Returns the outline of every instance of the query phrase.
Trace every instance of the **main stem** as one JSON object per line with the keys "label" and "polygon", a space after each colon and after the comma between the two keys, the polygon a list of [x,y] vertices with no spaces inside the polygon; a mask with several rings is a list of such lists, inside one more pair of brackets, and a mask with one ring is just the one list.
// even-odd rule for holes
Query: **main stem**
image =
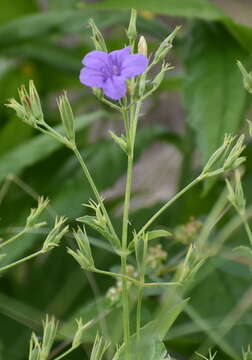
{"label": "main stem", "polygon": [[[128,155],[127,179],[126,184],[125,193],[124,208],[123,215],[122,238],[122,244],[121,267],[121,271],[123,275],[127,275],[127,247],[128,233],[129,211],[130,200],[132,181],[133,157],[132,153]],[[125,354],[125,360],[131,360],[130,349],[130,323],[129,319],[130,315],[129,308],[128,283],[127,279],[123,277],[122,286],[122,291],[123,313],[123,324],[124,332]]]}

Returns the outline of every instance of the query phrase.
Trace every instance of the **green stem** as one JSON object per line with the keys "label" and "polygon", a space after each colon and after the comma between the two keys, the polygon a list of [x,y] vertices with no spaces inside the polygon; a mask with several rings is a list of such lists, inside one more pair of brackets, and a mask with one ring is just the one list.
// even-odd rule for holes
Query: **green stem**
{"label": "green stem", "polygon": [[127,281],[134,283],[135,285],[139,285],[139,284],[138,280],[135,279],[131,277],[124,274],[116,273],[111,272],[98,269],[97,270],[96,268],[92,271],[96,273],[105,275],[110,276],[117,278],[125,279]]}
{"label": "green stem", "polygon": [[[133,159],[132,154],[129,154],[128,159],[127,177],[125,193],[124,208],[123,214],[122,237],[122,244],[121,267],[121,271],[124,276],[127,276],[127,245],[128,233],[129,211],[130,200],[132,181]],[[123,314],[124,340],[125,346],[125,359],[130,360],[131,358],[129,348],[130,344],[130,340],[129,307],[128,285],[128,281],[123,277],[122,286],[122,292]]]}
{"label": "green stem", "polygon": [[116,233],[109,217],[106,209],[104,205],[103,200],[100,195],[95,184],[89,171],[83,159],[76,146],[73,146],[73,152],[75,153],[76,157],[80,164],[84,174],[87,179],[94,194],[97,200],[100,205],[104,215],[106,216],[106,219],[110,230],[115,240],[118,244],[118,248],[120,246],[120,242]]}
{"label": "green stem", "polygon": [[13,236],[7,240],[0,244],[0,249],[9,244],[13,242],[17,239],[23,235],[27,232],[27,228],[25,227],[22,231]]}
{"label": "green stem", "polygon": [[252,245],[252,234],[250,226],[249,226],[247,218],[243,215],[241,215],[245,229],[250,242],[251,247]]}
{"label": "green stem", "polygon": [[63,358],[64,357],[69,354],[77,348],[75,346],[74,348],[72,347],[66,351],[54,359],[55,360],[59,360]]}
{"label": "green stem", "polygon": [[25,262],[31,259],[36,257],[41,254],[43,254],[43,252],[44,251],[40,250],[36,252],[15,262],[12,263],[0,268],[0,272],[2,272],[11,268],[15,266]]}
{"label": "green stem", "polygon": [[144,283],[144,279],[142,276],[139,283],[137,298],[137,305],[136,324],[136,337],[137,349],[136,347],[137,355],[137,360],[140,360],[141,358],[141,353],[139,343],[140,345],[141,333],[141,312],[143,293]]}
{"label": "green stem", "polygon": [[205,177],[201,175],[200,175],[184,188],[179,192],[165,204],[154,214],[140,230],[136,235],[135,238],[136,239],[143,234],[152,223],[167,209],[177,200],[185,193],[198,183]]}

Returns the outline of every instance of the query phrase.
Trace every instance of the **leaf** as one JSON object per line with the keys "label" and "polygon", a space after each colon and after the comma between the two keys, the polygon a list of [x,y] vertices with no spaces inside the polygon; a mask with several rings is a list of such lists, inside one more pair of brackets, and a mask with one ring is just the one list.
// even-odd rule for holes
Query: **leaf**
{"label": "leaf", "polygon": [[[12,174],[20,174],[24,169],[45,158],[58,149],[63,145],[46,135],[38,135],[25,143],[16,147],[12,150],[4,154],[0,159],[0,181],[4,180],[7,175]],[[94,121],[100,118],[104,114],[100,110],[86,115],[81,116],[76,119],[76,131],[82,130],[89,125]],[[57,131],[61,132],[64,126],[60,125],[56,127]]]}
{"label": "leaf", "polygon": [[134,8],[138,10],[147,10],[156,13],[160,13],[163,15],[165,14],[173,16],[180,16],[190,18],[195,17],[199,17],[203,19],[212,20],[216,20],[220,19],[224,16],[222,12],[214,5],[205,0],[180,0],[179,2],[175,0],[138,0],[137,2],[134,0],[126,0],[122,1],[112,0],[106,0],[105,2],[101,2],[90,5],[89,8],[100,9],[125,9]]}
{"label": "leaf", "polygon": [[246,246],[240,246],[233,249],[233,250],[237,255],[242,257],[246,259],[248,261],[249,265],[252,265],[252,249]]}
{"label": "leaf", "polygon": [[198,144],[205,164],[209,157],[222,142],[225,133],[236,133],[244,116],[247,103],[247,96],[242,83],[241,77],[236,65],[236,60],[240,58],[243,63],[248,59],[248,55],[231,35],[220,25],[196,21],[193,25],[186,39],[187,45],[185,52],[184,61],[186,72],[184,84],[184,95],[185,103],[188,113],[188,123],[196,130]]}
{"label": "leaf", "polygon": [[148,240],[151,240],[162,237],[171,237],[172,235],[169,231],[163,230],[155,230],[147,232]]}
{"label": "leaf", "polygon": [[[169,292],[169,296],[167,301],[165,301],[163,305],[154,318],[154,320],[150,322],[141,329],[141,335],[140,344],[136,344],[136,333],[131,338],[131,354],[136,354],[138,350],[140,353],[145,355],[143,360],[156,360],[163,359],[164,349],[162,342],[166,334],[169,330],[179,315],[183,310],[188,301],[188,299],[180,301],[175,295]],[[124,346],[122,346],[113,360],[124,360]]]}
{"label": "leaf", "polygon": [[[154,341],[151,340],[151,338],[146,338],[146,341],[140,345],[140,349],[136,350],[135,346],[130,351],[132,359],[136,359],[137,357],[137,350],[140,354],[140,359],[149,360],[164,360],[167,353],[165,346],[162,342]],[[125,359],[125,355],[122,347],[116,353],[112,360],[123,360]]]}

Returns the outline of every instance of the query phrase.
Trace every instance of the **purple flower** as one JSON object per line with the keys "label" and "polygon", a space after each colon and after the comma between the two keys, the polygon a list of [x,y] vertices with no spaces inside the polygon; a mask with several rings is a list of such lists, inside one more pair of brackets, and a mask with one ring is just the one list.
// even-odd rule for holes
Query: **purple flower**
{"label": "purple flower", "polygon": [[120,100],[126,93],[126,79],[131,78],[144,72],[148,65],[148,61],[147,57],[141,54],[130,54],[131,49],[130,45],[120,50],[113,51],[109,53],[101,51],[92,51],[83,58],[82,62],[85,67],[80,71],[80,82],[85,85],[96,88],[101,88],[106,96],[114,100]]}

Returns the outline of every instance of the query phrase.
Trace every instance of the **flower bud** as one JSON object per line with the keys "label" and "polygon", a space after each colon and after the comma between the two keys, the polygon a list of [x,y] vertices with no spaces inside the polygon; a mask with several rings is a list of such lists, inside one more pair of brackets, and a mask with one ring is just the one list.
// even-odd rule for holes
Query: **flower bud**
{"label": "flower bud", "polygon": [[89,21],[89,25],[91,28],[92,32],[92,36],[91,38],[95,46],[96,50],[103,51],[107,52],[108,51],[106,45],[105,41],[101,33],[97,27],[95,23],[91,18]]}
{"label": "flower bud", "polygon": [[160,45],[156,52],[154,57],[153,64],[155,64],[163,60],[173,45],[172,44],[175,37],[178,31],[180,30],[181,26],[177,26],[174,30]]}
{"label": "flower bud", "polygon": [[141,36],[138,43],[138,53],[143,54],[141,55],[147,56],[148,48],[147,49],[147,44],[146,40],[144,36]]}
{"label": "flower bud", "polygon": [[137,16],[137,11],[134,9],[131,10],[131,15],[129,25],[127,31],[127,35],[129,39],[130,43],[133,43],[135,40],[137,36],[136,22]]}
{"label": "flower bud", "polygon": [[75,141],[75,135],[74,126],[75,120],[71,106],[67,96],[66,91],[64,94],[60,96],[58,102],[58,106],[63,124],[64,126],[67,137],[70,141],[74,143]]}

